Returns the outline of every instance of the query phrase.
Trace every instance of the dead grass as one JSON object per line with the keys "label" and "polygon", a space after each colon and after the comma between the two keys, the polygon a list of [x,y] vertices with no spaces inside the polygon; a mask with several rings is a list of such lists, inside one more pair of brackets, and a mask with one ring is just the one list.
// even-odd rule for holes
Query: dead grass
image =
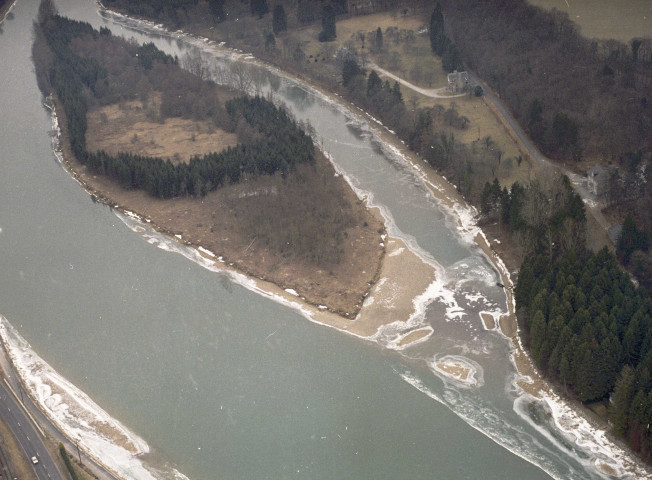
{"label": "dead grass", "polygon": [[[264,279],[284,288],[293,288],[309,303],[327,306],[330,310],[352,318],[357,314],[366,295],[377,279],[384,253],[381,235],[384,231],[383,219],[372,214],[356,196],[342,176],[336,176],[332,166],[324,156],[318,153],[315,165],[299,165],[300,172],[291,174],[284,180],[277,176],[262,176],[221,188],[201,198],[186,197],[163,200],[152,197],[143,191],[125,189],[105,177],[91,173],[73,157],[67,140],[66,123],[60,104],[57,109],[62,127],[62,149],[67,167],[92,195],[110,205],[117,205],[136,213],[149,220],[158,230],[171,235],[181,235],[185,244],[203,247],[222,257],[224,262],[251,276]],[[246,226],[246,210],[238,209],[239,203],[246,202],[252,192],[256,195],[275,195],[285,182],[304,182],[301,188],[315,191],[324,189],[324,183],[330,183],[327,190],[349,207],[347,213],[353,219],[344,230],[336,233],[341,237],[339,261],[324,267],[316,265],[314,259],[284,255],[270,248],[253,236]],[[312,219],[295,216],[293,222],[311,223]]]}
{"label": "dead grass", "polygon": [[551,0],[528,0],[531,4],[548,9],[555,8],[568,14],[570,18],[580,26],[583,35],[590,38],[613,39],[628,42],[635,37],[650,36],[652,29],[652,3],[648,0]]}
{"label": "dead grass", "polygon": [[88,151],[104,150],[112,154],[128,151],[136,154],[166,158],[175,161],[187,161],[193,156],[218,151],[237,144],[237,135],[215,128],[210,121],[197,121],[180,118],[168,118],[161,122],[157,122],[160,105],[160,94],[152,94],[146,104],[139,100],[127,101],[90,110],[87,115],[88,129],[86,137]]}
{"label": "dead grass", "polygon": [[[250,275],[270,281],[284,288],[292,288],[309,302],[318,305],[326,305],[330,309],[353,317],[361,306],[364,296],[375,281],[384,250],[381,245],[382,222],[369,213],[341,177],[332,177],[340,196],[347,198],[356,221],[342,233],[344,240],[339,262],[320,267],[308,258],[290,258],[270,248],[247,228],[246,209],[238,208],[240,203],[248,201],[247,192],[258,195],[273,195],[275,184],[285,182],[277,177],[262,176],[244,183],[224,187],[199,199],[192,198],[156,199],[142,191],[126,190],[103,177],[90,175],[82,165],[72,163],[72,167],[91,191],[110,200],[109,204],[117,204],[145,217],[165,233],[181,235],[184,243],[205,248],[222,257],[225,262]],[[324,180],[318,169],[333,169],[322,157],[319,167],[301,166],[303,181],[310,183]],[[284,181],[292,182],[296,173]],[[295,218],[292,222],[301,222],[302,218]]]}
{"label": "dead grass", "polygon": [[436,365],[437,368],[451,376],[463,381],[467,380],[471,370],[467,367],[455,362],[449,363],[438,362]]}
{"label": "dead grass", "polygon": [[[470,126],[465,130],[455,130],[454,134],[459,141],[468,145],[489,135],[503,152],[503,161],[496,171],[496,175],[502,185],[510,185],[517,181],[522,184],[528,184],[533,174],[534,164],[530,160],[525,150],[520,147],[514,136],[483,99],[471,96],[466,96],[447,99],[434,99],[402,86],[402,90],[406,105],[410,108],[430,107],[438,104],[448,108],[454,101],[459,112],[470,120]],[[335,43],[339,46],[352,39],[357,49],[361,51],[362,42],[355,38],[355,33],[372,31],[380,26],[384,31],[390,27],[415,31],[414,41],[407,49],[404,42],[396,46],[389,38],[384,40],[385,48],[400,51],[402,68],[393,70],[384,64],[384,68],[416,85],[426,88],[436,88],[445,86],[447,82],[446,72],[441,68],[441,60],[431,53],[428,36],[415,34],[424,24],[423,18],[419,15],[402,16],[387,12],[338,21],[337,25],[338,37]],[[410,78],[411,67],[417,63],[424,65],[431,64],[435,76],[431,83],[417,82]],[[316,42],[317,26],[301,30],[302,39],[309,45]],[[524,159],[520,165],[514,160],[518,155]],[[378,63],[378,54],[369,57]]]}

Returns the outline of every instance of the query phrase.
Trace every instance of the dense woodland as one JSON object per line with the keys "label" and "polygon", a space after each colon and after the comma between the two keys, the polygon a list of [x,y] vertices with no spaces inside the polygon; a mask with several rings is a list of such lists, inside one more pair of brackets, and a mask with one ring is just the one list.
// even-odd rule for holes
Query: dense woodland
{"label": "dense woodland", "polygon": [[622,271],[613,255],[604,249],[596,254],[583,250],[571,250],[552,259],[545,253],[532,254],[523,262],[515,294],[519,319],[526,333],[526,340],[533,358],[544,372],[572,392],[582,401],[594,401],[609,398],[609,417],[616,433],[623,436],[632,448],[649,461],[652,457],[652,434],[648,427],[652,420],[652,302],[645,289],[634,287],[628,275]]}
{"label": "dense woodland", "polygon": [[[628,45],[613,41],[590,40],[582,37],[576,25],[563,12],[542,10],[523,1],[492,0],[480,3],[469,0],[442,2],[446,30],[462,53],[465,63],[498,92],[543,151],[563,161],[575,156],[600,154],[615,162],[622,161],[625,155],[641,151],[646,158],[652,153],[652,110],[648,107],[652,85],[652,42],[648,39],[635,39]],[[555,120],[564,114],[576,130],[576,138],[563,139],[558,136],[566,129],[555,129]]]}

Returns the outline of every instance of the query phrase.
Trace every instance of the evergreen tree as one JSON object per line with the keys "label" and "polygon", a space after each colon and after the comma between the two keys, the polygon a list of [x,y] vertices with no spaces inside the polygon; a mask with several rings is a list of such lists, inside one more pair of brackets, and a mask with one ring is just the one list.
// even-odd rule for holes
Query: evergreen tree
{"label": "evergreen tree", "polygon": [[438,2],[431,16],[429,27],[429,33],[431,48],[433,52],[440,56],[444,53],[448,43],[448,39],[445,34],[444,27],[444,19],[440,3]]}
{"label": "evergreen tree", "polygon": [[381,51],[383,47],[383,39],[382,28],[378,27],[375,34],[374,43],[374,49],[377,51]]}
{"label": "evergreen tree", "polygon": [[545,338],[546,326],[545,316],[541,310],[537,310],[532,320],[530,330],[530,348],[532,355],[537,362],[540,363],[542,359],[541,352],[541,347]]}
{"label": "evergreen tree", "polygon": [[350,82],[355,76],[363,74],[363,70],[361,69],[356,61],[351,59],[348,59],[344,61],[342,69],[342,78],[344,86],[348,86]]}
{"label": "evergreen tree", "polygon": [[273,13],[273,17],[272,21],[273,31],[276,36],[279,33],[287,30],[287,24],[285,11],[282,5],[279,4],[274,7]]}
{"label": "evergreen tree", "polygon": [[397,102],[402,103],[403,101],[401,90],[400,91],[400,86],[398,82],[395,82],[392,88],[392,94],[394,98]]}
{"label": "evergreen tree", "polygon": [[649,248],[650,242],[649,234],[643,229],[639,230],[633,217],[631,214],[627,214],[622,229],[621,234],[617,243],[617,251],[622,260],[625,265],[629,264],[632,254],[638,249],[646,252]]}
{"label": "evergreen tree", "polygon": [[267,0],[250,0],[251,15],[258,15],[261,19],[269,11],[268,9]]}
{"label": "evergreen tree", "polygon": [[332,41],[336,38],[336,34],[335,11],[331,5],[325,5],[322,9],[322,30],[319,34],[318,38],[320,42]]}
{"label": "evergreen tree", "polygon": [[372,70],[369,75],[367,83],[367,95],[371,97],[375,95],[382,90],[382,81],[376,72]]}
{"label": "evergreen tree", "polygon": [[216,22],[222,22],[226,16],[224,10],[224,4],[225,0],[208,0],[209,9],[212,15]]}

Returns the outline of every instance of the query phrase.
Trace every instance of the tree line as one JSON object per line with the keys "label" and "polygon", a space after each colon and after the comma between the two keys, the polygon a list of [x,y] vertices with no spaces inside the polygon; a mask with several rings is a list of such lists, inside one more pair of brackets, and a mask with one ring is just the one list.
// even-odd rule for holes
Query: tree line
{"label": "tree line", "polygon": [[442,68],[448,72],[452,72],[456,70],[462,71],[464,67],[459,50],[446,34],[445,29],[444,17],[440,3],[437,4],[430,18],[429,29],[429,35],[431,48],[434,53],[442,58]]}
{"label": "tree line", "polygon": [[[37,29],[38,37],[47,44],[52,55],[49,63],[38,62],[37,67],[41,75],[46,71],[44,86],[50,86],[55,92],[65,111],[70,142],[73,153],[80,162],[96,172],[118,181],[123,187],[143,189],[161,199],[187,195],[202,196],[227,182],[235,183],[247,175],[287,173],[300,163],[311,163],[314,159],[314,147],[311,139],[290,116],[287,112],[261,97],[242,97],[229,100],[223,109],[229,117],[232,128],[244,122],[260,135],[253,135],[250,142],[232,147],[220,152],[192,158],[189,163],[174,165],[168,160],[125,153],[110,155],[104,151],[88,152],[85,143],[87,98],[102,99],[112,87],[108,71],[95,57],[84,57],[75,53],[71,47],[75,39],[81,39],[83,44],[89,44],[101,37],[112,37],[108,31],[96,32],[88,24],[68,19],[52,13],[43,18]],[[159,65],[178,71],[177,61],[160,51],[151,43],[132,49],[137,66],[136,70],[156,72]],[[172,92],[181,91],[184,82],[170,86]],[[164,93],[162,109],[166,107]],[[122,41],[116,40],[119,46]]]}
{"label": "tree line", "polygon": [[540,368],[583,402],[609,399],[609,417],[615,432],[623,437],[632,448],[649,461],[652,457],[652,433],[648,427],[652,420],[652,302],[646,290],[641,287],[636,288],[610,252],[606,248],[595,254],[583,249],[569,251],[551,260],[544,252],[532,253],[522,264],[515,293],[519,322],[523,328],[525,341],[530,350],[532,357]]}

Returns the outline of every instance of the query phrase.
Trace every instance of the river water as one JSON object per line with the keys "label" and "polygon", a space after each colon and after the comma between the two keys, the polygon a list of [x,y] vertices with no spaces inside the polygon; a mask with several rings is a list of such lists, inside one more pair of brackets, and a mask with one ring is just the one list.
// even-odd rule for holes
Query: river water
{"label": "river water", "polygon": [[[505,295],[496,285],[498,274],[449,213],[439,206],[417,174],[375,136],[373,129],[313,91],[283,76],[275,94],[299,119],[309,120],[334,162],[356,188],[384,211],[390,235],[398,236],[438,269],[438,278],[424,312],[415,322],[435,330],[427,341],[401,351],[386,348],[388,337],[365,341],[311,322],[296,310],[251,291],[228,275],[191,262],[192,252],[97,203],[70,177],[54,156],[48,132],[53,128],[49,111],[43,106],[30,59],[31,27],[39,2],[20,0],[0,32],[0,273],[0,312],[48,364],[146,442],[151,450],[141,461],[163,479],[177,471],[192,479],[321,479],[602,478],[594,464],[608,449],[598,447],[589,435],[581,446],[554,427],[555,402],[546,407],[518,391],[509,342],[497,332],[484,330],[479,311],[505,312]],[[100,16],[96,3],[86,0],[57,0],[60,13],[141,41],[153,41],[162,49],[180,56],[201,46],[201,42],[155,33],[113,16]],[[459,385],[434,370],[435,359],[455,358],[475,369],[476,386]],[[231,61],[229,54],[207,44],[200,49],[215,64]],[[602,460],[618,471],[621,460]]]}

